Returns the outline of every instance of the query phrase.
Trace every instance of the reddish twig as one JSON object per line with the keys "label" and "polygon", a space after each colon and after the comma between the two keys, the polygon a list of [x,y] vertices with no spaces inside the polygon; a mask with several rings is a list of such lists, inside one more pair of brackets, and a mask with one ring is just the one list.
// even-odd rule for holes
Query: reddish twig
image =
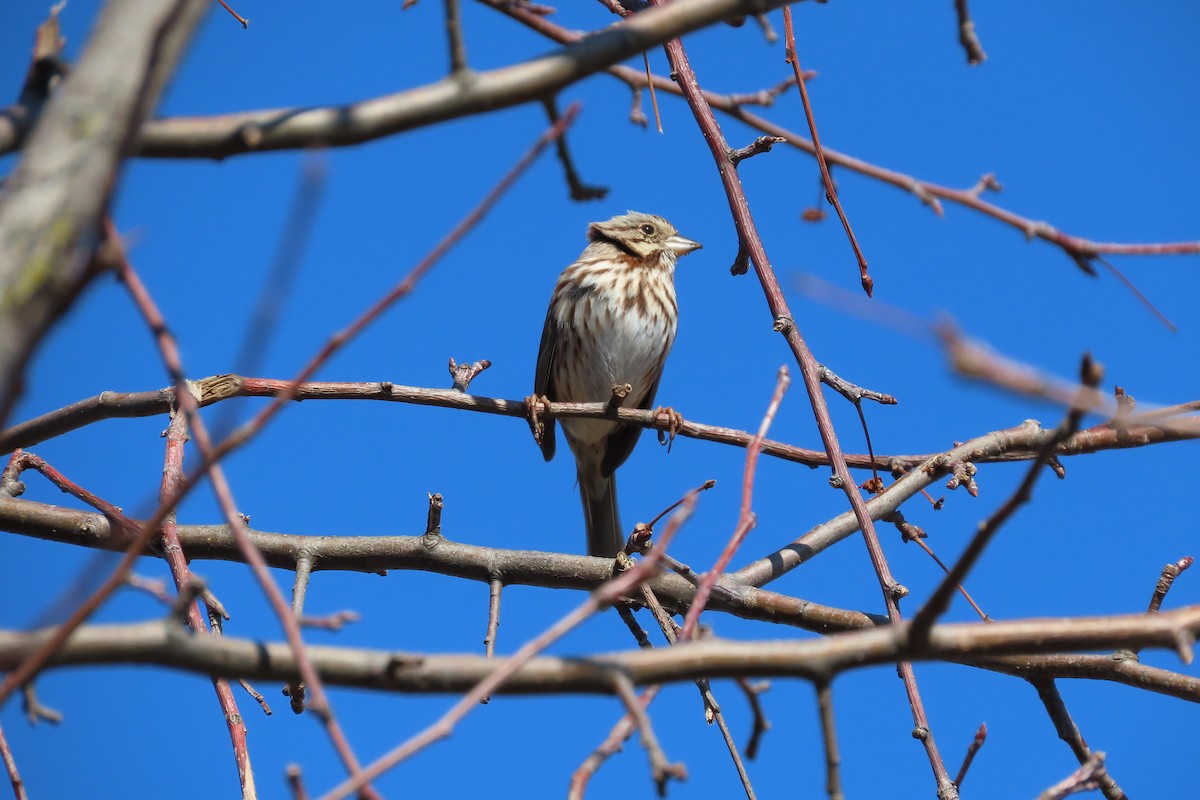
{"label": "reddish twig", "polygon": [[85,622],[114,591],[123,586],[135,560],[144,550],[155,527],[147,526],[141,529],[118,508],[68,479],[36,455],[18,450],[13,455],[4,472],[5,481],[10,482],[25,469],[35,469],[62,490],[76,497],[104,514],[119,531],[128,544],[119,563],[97,589],[75,608],[66,620],[54,630],[38,648],[7,674],[0,688],[0,705],[18,687],[28,684],[73,631]]}
{"label": "reddish twig", "polygon": [[741,506],[737,526],[712,569],[705,573],[697,587],[695,596],[686,616],[679,638],[685,642],[692,637],[701,614],[716,583],[756,522],[752,506],[753,488],[758,458],[762,444],[790,383],[790,375],[786,366],[782,366],[777,373],[776,386],[755,438],[748,447],[743,474]]}
{"label": "reddish twig", "polygon": [[[394,288],[349,327],[333,337],[279,396],[253,420],[207,452],[202,449],[203,458],[196,475],[208,474],[210,469],[229,453],[247,442],[294,396],[295,388],[314,373],[337,350],[376,319],[390,305],[410,292],[417,282],[473,225],[477,223],[545,147],[562,133],[578,114],[577,104],[570,108],[562,120],[541,136],[533,147],[500,182],[490,195]],[[195,476],[183,483],[169,502],[164,502],[140,531],[135,527],[128,532],[134,540],[116,571],[55,633],[40,650],[7,676],[0,688],[0,703],[17,686],[27,682],[55,649],[122,583],[124,574],[169,513],[198,482]],[[306,664],[299,628],[266,570],[261,556],[246,537],[245,526],[232,506],[229,489],[219,470],[211,473],[216,492],[245,557],[279,616],[300,663]],[[209,446],[197,417],[193,415],[194,431],[201,448]],[[336,722],[327,722],[327,731],[344,742]],[[317,677],[309,665],[303,667],[307,684],[309,676],[315,681]],[[314,698],[315,711],[318,715],[329,710]],[[354,758],[347,745],[340,753],[345,758]],[[186,390],[177,396],[191,398]]]}
{"label": "reddish twig", "polygon": [[[900,532],[903,541],[916,543],[948,576],[950,570],[925,541],[926,535],[925,531],[918,526],[908,522],[901,511],[897,511],[887,519],[895,525]],[[959,583],[958,590],[983,621],[990,621],[988,617],[967,591],[963,585]]]}
{"label": "reddish twig", "polygon": [[954,783],[961,789],[961,785],[964,781],[967,773],[975,757],[986,741],[987,733],[987,728],[986,723],[981,723],[979,728],[967,750],[962,764],[956,776]]}
{"label": "reddish twig", "polygon": [[[185,438],[184,419],[190,427],[201,455],[209,463],[202,473],[208,475],[219,506],[242,554],[281,624],[305,682],[313,697],[311,707],[320,720],[344,766],[352,776],[358,773],[360,764],[339,724],[316,671],[307,655],[298,622],[269,573],[266,561],[249,536],[245,520],[240,514],[211,439],[198,412],[199,406],[188,385],[178,346],[156,304],[123,252],[110,220],[107,224],[110,243],[117,249],[116,265],[121,279],[153,334],[164,365],[175,386],[180,418],[173,448],[168,435],[168,468],[172,475],[164,477],[160,498],[164,537],[179,501],[196,482],[185,480],[182,467],[182,454]],[[227,716],[234,740],[240,779],[252,787],[253,778],[240,715]],[[217,687],[223,706],[235,703],[228,683]],[[205,630],[194,603],[189,603],[189,621]],[[186,590],[191,578],[187,572],[180,572],[179,589]],[[186,570],[186,563],[180,548],[178,569]],[[364,787],[362,795],[376,797],[371,787]]]}
{"label": "reddish twig", "polygon": [[248,19],[242,17],[235,11],[223,0],[218,0],[219,4],[242,25],[243,29],[248,29]]}
{"label": "reddish twig", "polygon": [[1,727],[0,729],[0,758],[3,762],[16,800],[29,800],[14,757]]}
{"label": "reddish twig", "polygon": [[820,141],[807,91],[803,73],[798,62],[790,6],[783,6],[783,13],[785,40],[785,60],[792,66],[802,102],[811,137],[813,147],[825,186],[826,198],[834,207],[841,221],[857,260],[860,271],[860,281],[867,295],[871,297],[873,290],[873,281],[869,275],[867,263],[840,202]]}
{"label": "reddish twig", "polygon": [[[604,741],[583,762],[572,775],[568,789],[567,800],[582,800],[589,780],[604,762],[621,749],[622,744],[627,740],[634,730],[634,723],[630,715],[626,714],[615,724]],[[648,687],[637,699],[644,707],[649,705],[662,689],[661,684]]]}
{"label": "reddish twig", "polygon": [[[255,782],[247,742],[247,731],[228,680],[214,679],[213,684],[231,741],[243,798],[256,796]],[[163,473],[160,489],[160,501],[169,498],[178,488],[178,483],[184,479],[183,464],[187,433],[186,416],[180,411],[176,411],[165,433],[166,443]],[[193,578],[178,536],[176,515],[173,509],[163,521],[161,532],[162,548],[178,593],[188,592]],[[199,635],[209,630],[195,602],[188,602],[186,613],[186,620],[190,628]],[[129,267],[127,260],[122,257],[125,267]]]}
{"label": "reddish twig", "polygon": [[[739,238],[739,254],[732,271],[736,273],[744,260],[753,263],[775,323],[775,330],[784,336],[799,365],[821,438],[834,470],[831,484],[843,490],[862,534],[884,598],[890,620],[895,624],[902,620],[897,601],[908,592],[893,577],[865,503],[852,480],[822,394],[819,366],[800,333],[759,236],[736,170],[725,155],[729,149],[711,108],[702,92],[681,42],[675,38],[664,45],[679,86],[711,151],[725,190]],[[948,800],[957,796],[928,724],[911,664],[901,661],[898,667],[913,715],[915,736],[923,743],[940,794]]]}
{"label": "reddish twig", "polygon": [[[27,447],[106,419],[133,418],[169,413],[173,405],[174,388],[132,393],[104,392],[0,431],[0,454]],[[527,419],[528,409],[523,401],[464,394],[457,391],[375,382],[306,382],[292,388],[292,400],[386,401],[440,407]],[[1056,455],[1079,455],[1116,448],[1127,448],[1200,437],[1200,418],[1188,417],[1170,423],[1169,418],[1200,411],[1200,401],[1191,401],[1126,416],[1119,427],[1106,421],[1065,440],[1057,448]],[[219,375],[189,382],[202,407],[240,397],[278,397],[289,391],[292,380]],[[606,403],[552,403],[541,411],[549,418],[611,418],[613,414],[623,423],[654,429],[665,429],[669,420],[648,410],[623,408],[612,411]],[[730,428],[686,420],[674,429],[679,436],[744,447],[754,440],[753,433]],[[848,466],[863,469],[911,469],[939,455],[937,453],[892,455],[844,454]],[[762,454],[814,467],[832,463],[827,453],[772,440],[763,441]],[[1036,395],[1057,402],[1070,403],[1069,384],[1047,383],[1039,377],[1040,384],[1014,384],[1014,391],[1050,387]],[[979,463],[1029,460],[1037,456],[1037,450],[1007,449],[986,452],[973,460]]]}
{"label": "reddish twig", "polygon": [[[823,148],[826,163],[845,168],[913,194],[941,216],[941,200],[949,201],[976,211],[1017,229],[1029,239],[1039,238],[1057,246],[1073,259],[1093,257],[1098,254],[1134,255],[1200,254],[1200,241],[1160,243],[1128,243],[1100,242],[1066,234],[1051,226],[984,201],[975,187],[956,189],[916,178],[907,174],[879,166],[835,150]],[[789,144],[811,155],[816,155],[813,143],[802,136],[745,109],[729,95],[724,95],[704,90],[703,97],[714,108],[764,133],[785,138]],[[568,44],[580,40],[581,34],[563,28],[506,0],[480,0],[485,4],[560,43]],[[616,65],[608,68],[608,72],[632,88],[645,85],[645,77],[633,68]],[[682,95],[684,90],[668,78],[655,76],[653,83],[659,91]]]}

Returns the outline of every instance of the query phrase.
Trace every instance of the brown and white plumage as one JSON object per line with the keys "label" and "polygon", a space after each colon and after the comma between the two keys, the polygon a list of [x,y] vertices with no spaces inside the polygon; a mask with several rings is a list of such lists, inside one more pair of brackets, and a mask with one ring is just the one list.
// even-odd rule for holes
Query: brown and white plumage
{"label": "brown and white plumage", "polygon": [[[589,244],[577,260],[561,273],[552,296],[539,349],[533,393],[559,402],[606,402],[611,400],[614,385],[628,384],[633,388],[621,402],[626,407],[650,409],[675,335],[678,315],[673,279],[677,257],[699,248],[700,244],[680,236],[670,223],[658,216],[633,212],[588,226]],[[614,472],[629,456],[642,430],[637,427],[600,419],[565,419],[561,422],[569,446],[575,456],[590,554],[612,558],[623,545],[625,536],[619,520]],[[555,453],[554,420],[547,422],[540,444],[547,462]]]}

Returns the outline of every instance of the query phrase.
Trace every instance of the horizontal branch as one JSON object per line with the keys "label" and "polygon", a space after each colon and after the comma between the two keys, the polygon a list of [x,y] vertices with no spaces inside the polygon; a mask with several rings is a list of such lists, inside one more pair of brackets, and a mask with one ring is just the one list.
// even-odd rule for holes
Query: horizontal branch
{"label": "horizontal branch", "polygon": [[[101,420],[165,415],[171,411],[174,389],[164,389],[127,393],[106,391],[0,431],[0,454],[26,448]],[[472,395],[457,391],[398,385],[390,382],[308,382],[299,385],[291,395],[296,400],[366,400],[407,403],[525,418],[528,412],[524,401]],[[1053,453],[1059,457],[1200,438],[1200,419],[1190,418],[1170,420],[1155,411],[1126,420],[1120,429],[1104,424],[1080,432],[1061,443]],[[202,407],[237,397],[276,397],[293,389],[288,380],[243,377],[229,374],[203,378],[189,384]],[[615,419],[644,428],[668,431],[672,420],[651,411],[626,408],[613,409],[606,403],[552,403],[542,412],[547,418],[582,417]],[[746,431],[685,420],[674,431],[681,436],[746,448],[755,436]],[[847,463],[854,468],[908,471],[939,454],[878,455],[846,454]],[[830,465],[827,453],[766,439],[763,444],[763,454],[813,467]],[[1030,460],[1036,456],[1041,442],[1033,440],[1025,447],[991,450],[972,460],[980,463]]]}
{"label": "horizontal branch", "polygon": [[[931,629],[927,643],[915,648],[907,643],[906,624],[805,641],[760,641],[704,640],[673,647],[566,658],[536,657],[520,667],[499,691],[514,694],[613,693],[615,673],[623,674],[638,686],[709,678],[786,677],[824,681],[844,671],[903,660],[952,660],[1008,654],[1088,649],[1175,649],[1179,642],[1200,634],[1200,605],[1167,613],[937,625]],[[80,628],[50,661],[50,667],[116,664],[153,664],[217,677],[289,681],[300,677],[292,652],[286,644],[234,638],[195,636],[169,620],[122,625],[97,625]],[[504,663],[504,658],[461,654],[442,655],[310,645],[307,653],[324,680],[331,684],[413,693],[462,693],[470,690]],[[0,631],[0,670],[11,670],[51,633]],[[1181,699],[1200,703],[1200,679],[1179,676],[1187,685]]]}
{"label": "horizontal branch", "polygon": [[[582,78],[681,35],[737,15],[761,13],[783,5],[786,0],[691,0],[633,15],[561,49],[517,65],[476,73],[466,70],[436,82],[396,93],[345,105],[301,108],[297,107],[233,113],[209,117],[176,117],[151,121],[142,128],[137,154],[148,157],[193,158],[220,158],[272,150],[352,145],[456,118],[493,111],[548,97]],[[17,148],[35,121],[19,107],[12,107],[0,114],[0,156]]]}
{"label": "horizontal branch", "polygon": [[[591,591],[612,578],[613,560],[570,554],[493,548],[450,541],[441,535],[407,536],[384,535],[368,536],[286,534],[247,529],[248,536],[270,567],[294,571],[301,556],[312,562],[312,570],[382,573],[391,570],[415,570],[474,580],[489,586],[496,574],[503,575],[505,584]],[[123,551],[128,545],[127,537],[102,514],[0,496],[0,530],[51,541],[102,550]],[[748,586],[720,583],[709,607],[751,619],[787,624],[822,633],[874,626],[883,619],[860,612],[834,608]],[[208,560],[243,562],[243,557],[227,525],[177,525],[178,542],[191,561]],[[674,610],[687,609],[695,588],[679,575],[667,572],[649,582],[663,603]],[[158,554],[148,548],[144,555],[158,558]]]}
{"label": "horizontal branch", "polygon": [[[314,569],[382,572],[391,569],[411,569],[474,580],[489,586],[496,573],[503,575],[505,584],[591,591],[612,578],[612,560],[567,554],[499,549],[451,542],[440,536],[310,536],[249,530],[249,536],[270,566],[293,571],[302,557],[314,565]],[[1188,700],[1196,690],[1193,678],[1147,667],[1132,659],[1116,660],[1107,655],[996,656],[985,660],[957,659],[960,663],[1020,677],[1082,678],[1111,681]],[[886,617],[836,608],[748,585],[726,574],[720,580],[706,608],[752,620],[787,625],[825,634],[867,629],[886,624]],[[98,549],[121,550],[125,539],[103,515],[0,496],[0,529],[42,539]],[[243,561],[227,525],[180,525],[177,529],[180,544],[191,560]],[[673,611],[686,611],[694,592],[693,585],[674,573],[659,575],[649,582],[657,597]]]}

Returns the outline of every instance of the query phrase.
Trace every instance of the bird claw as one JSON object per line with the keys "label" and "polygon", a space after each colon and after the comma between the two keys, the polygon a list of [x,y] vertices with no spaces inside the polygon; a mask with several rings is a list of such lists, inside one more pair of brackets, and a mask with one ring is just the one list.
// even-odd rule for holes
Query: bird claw
{"label": "bird claw", "polygon": [[549,413],[550,399],[544,395],[531,394],[525,398],[527,419],[536,442],[541,445],[545,432],[545,424],[539,415],[544,412]]}
{"label": "bird claw", "polygon": [[[664,429],[658,429],[658,440],[661,445],[666,445],[669,452],[677,433],[682,427],[684,423],[683,417],[671,407],[658,406],[652,413],[652,418],[659,424],[665,425]],[[665,417],[665,422],[659,422],[658,417]]]}

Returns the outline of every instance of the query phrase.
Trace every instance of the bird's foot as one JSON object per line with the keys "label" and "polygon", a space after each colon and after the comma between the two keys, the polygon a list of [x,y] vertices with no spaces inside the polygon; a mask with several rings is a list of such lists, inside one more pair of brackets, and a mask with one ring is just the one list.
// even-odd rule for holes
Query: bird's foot
{"label": "bird's foot", "polygon": [[545,425],[540,416],[541,413],[548,413],[551,402],[547,396],[532,394],[525,398],[526,413],[527,419],[536,442],[541,445],[545,432]]}
{"label": "bird's foot", "polygon": [[[665,426],[657,431],[659,443],[668,446],[668,453],[676,435],[684,423],[683,417],[671,407],[658,406],[651,414],[656,423]],[[660,417],[666,418],[660,421]]]}

